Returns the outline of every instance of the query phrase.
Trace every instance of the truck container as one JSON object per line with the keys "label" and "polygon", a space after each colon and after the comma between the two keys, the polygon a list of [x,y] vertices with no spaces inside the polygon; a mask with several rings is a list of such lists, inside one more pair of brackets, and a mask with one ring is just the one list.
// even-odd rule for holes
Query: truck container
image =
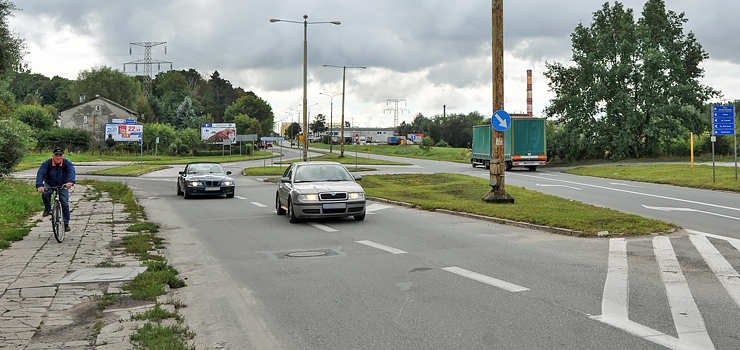
{"label": "truck container", "polygon": [[[538,166],[547,165],[548,161],[546,150],[546,118],[512,118],[510,127],[504,133],[504,147],[505,151],[504,158],[506,170],[510,170],[514,167],[525,167],[531,171],[535,171]],[[483,165],[486,169],[490,169],[490,161],[492,157],[492,129],[490,125],[473,126],[473,140],[471,158],[471,166]]]}
{"label": "truck container", "polygon": [[401,140],[400,141],[400,137],[396,136],[391,136],[387,138],[387,143],[390,145],[399,145]]}

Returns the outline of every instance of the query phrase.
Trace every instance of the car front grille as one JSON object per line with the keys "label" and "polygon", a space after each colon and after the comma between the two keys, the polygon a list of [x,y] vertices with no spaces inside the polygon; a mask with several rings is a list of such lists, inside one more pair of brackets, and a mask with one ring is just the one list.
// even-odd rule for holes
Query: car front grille
{"label": "car front grille", "polygon": [[345,192],[328,192],[324,193],[320,193],[319,195],[321,200],[346,200],[347,198],[347,193]]}
{"label": "car front grille", "polygon": [[335,209],[323,209],[323,213],[326,214],[332,214],[345,213],[346,209],[344,208],[339,208]]}
{"label": "car front grille", "polygon": [[208,187],[213,187],[220,186],[220,182],[218,181],[202,181],[203,184]]}

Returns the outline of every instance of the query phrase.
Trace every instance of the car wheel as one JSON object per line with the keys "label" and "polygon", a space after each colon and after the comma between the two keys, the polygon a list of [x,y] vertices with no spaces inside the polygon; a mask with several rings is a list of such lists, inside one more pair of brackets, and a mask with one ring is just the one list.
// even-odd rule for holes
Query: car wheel
{"label": "car wheel", "polygon": [[297,223],[300,221],[296,216],[294,210],[293,204],[291,199],[289,197],[288,202],[288,210],[289,222],[292,223]]}
{"label": "car wheel", "polygon": [[276,194],[276,209],[277,215],[284,215],[286,214],[286,210],[281,207],[280,203],[279,194]]}
{"label": "car wheel", "polygon": [[190,199],[191,197],[192,196],[188,193],[187,189],[185,190],[184,190],[183,194],[183,198],[186,199]]}
{"label": "car wheel", "polygon": [[183,195],[183,192],[180,187],[179,183],[178,181],[177,188],[177,193],[178,197],[179,195]]}
{"label": "car wheel", "polygon": [[366,213],[364,212],[360,215],[355,215],[354,218],[356,221],[361,221],[365,219]]}

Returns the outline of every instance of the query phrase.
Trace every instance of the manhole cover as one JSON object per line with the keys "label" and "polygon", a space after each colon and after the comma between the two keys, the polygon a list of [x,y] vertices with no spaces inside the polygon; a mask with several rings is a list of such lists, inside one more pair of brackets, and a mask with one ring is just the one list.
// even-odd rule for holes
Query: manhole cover
{"label": "manhole cover", "polygon": [[297,252],[293,252],[286,254],[287,256],[292,257],[300,258],[311,257],[325,256],[328,255],[328,251],[301,251]]}

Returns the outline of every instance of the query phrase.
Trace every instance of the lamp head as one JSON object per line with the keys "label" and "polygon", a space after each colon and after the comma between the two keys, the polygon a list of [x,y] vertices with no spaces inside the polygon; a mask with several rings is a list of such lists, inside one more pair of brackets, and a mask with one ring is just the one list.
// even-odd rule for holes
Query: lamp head
{"label": "lamp head", "polygon": [[282,20],[278,19],[270,19],[269,21],[272,23],[278,22]]}
{"label": "lamp head", "polygon": [[335,25],[339,25],[342,23],[339,21],[332,21],[330,23]]}

